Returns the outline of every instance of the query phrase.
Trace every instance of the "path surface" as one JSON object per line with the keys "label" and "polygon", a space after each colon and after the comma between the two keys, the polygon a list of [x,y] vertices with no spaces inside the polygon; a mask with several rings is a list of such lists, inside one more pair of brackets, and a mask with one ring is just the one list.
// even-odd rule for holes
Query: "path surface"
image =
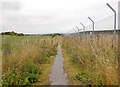
{"label": "path surface", "polygon": [[61,48],[60,43],[59,41],[58,46],[58,50],[57,55],[54,62],[53,66],[51,67],[52,69],[52,74],[51,72],[50,77],[51,85],[67,85],[68,81],[67,76],[68,75],[64,73],[64,68],[63,70],[64,64],[64,58],[62,56]]}

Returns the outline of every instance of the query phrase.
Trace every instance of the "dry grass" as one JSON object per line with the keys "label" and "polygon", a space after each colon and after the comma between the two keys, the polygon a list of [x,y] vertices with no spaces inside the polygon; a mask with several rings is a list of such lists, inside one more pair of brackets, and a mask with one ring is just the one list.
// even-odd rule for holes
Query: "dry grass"
{"label": "dry grass", "polygon": [[[43,80],[40,77],[44,70],[44,67],[41,67],[45,64],[51,64],[50,56],[55,56],[57,52],[57,42],[58,42],[56,38],[47,37],[33,36],[25,36],[23,37],[4,37],[3,40],[3,48],[2,46],[3,54],[3,63],[2,61],[3,67],[3,71],[4,79],[3,81],[4,85],[23,85],[30,84],[29,79],[34,78],[32,79],[36,79],[40,81]],[[32,72],[33,76],[29,77],[30,75],[23,76],[26,75],[22,73],[26,73],[24,72],[31,74]],[[6,77],[10,74],[12,76],[10,77]],[[35,75],[37,76],[39,77],[35,77]],[[20,81],[21,78],[21,83]],[[9,73],[10,71],[11,73]],[[35,82],[34,80],[33,82]]]}
{"label": "dry grass", "polygon": [[[115,44],[117,45],[114,45],[113,40],[113,36],[105,36],[107,37],[100,35],[102,36],[96,37],[95,37],[93,42],[92,43],[91,38],[88,37],[82,40],[78,39],[79,38],[63,37],[61,40],[62,48],[69,58],[69,62],[74,65],[78,67],[79,69],[79,73],[85,73],[85,75],[84,76],[91,80],[85,84],[100,85],[117,85],[118,83],[118,43]],[[74,73],[76,73],[75,71]]]}

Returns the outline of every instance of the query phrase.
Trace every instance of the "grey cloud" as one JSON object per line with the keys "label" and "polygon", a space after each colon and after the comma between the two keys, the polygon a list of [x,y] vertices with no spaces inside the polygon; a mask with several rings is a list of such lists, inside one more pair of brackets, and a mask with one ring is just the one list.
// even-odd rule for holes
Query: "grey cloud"
{"label": "grey cloud", "polygon": [[5,10],[20,10],[21,8],[21,4],[18,2],[1,2],[2,4],[2,9]]}
{"label": "grey cloud", "polygon": [[51,17],[52,16],[47,16],[44,15],[40,16],[40,18],[45,19],[50,19]]}
{"label": "grey cloud", "polygon": [[4,17],[4,23],[6,23],[10,24],[8,23],[12,24],[10,23],[14,24],[18,23],[18,24],[22,23],[20,24],[27,24],[25,23],[30,24],[39,24],[42,23],[40,24],[49,23],[53,22],[51,21],[53,17],[51,16],[46,16],[48,15],[44,16],[40,15],[35,16],[37,15],[32,16],[28,16],[16,14],[11,14],[9,15],[5,14]]}
{"label": "grey cloud", "polygon": [[[70,10],[66,9],[67,10],[61,9],[52,10],[48,9],[41,9],[43,10],[38,10],[37,12],[33,10],[32,14],[26,13],[25,15],[23,11],[23,14],[20,14],[19,11],[18,12],[16,11],[12,11],[10,14],[9,11],[6,11],[6,13],[4,13],[4,20],[5,22],[3,30],[8,31],[6,30],[11,30],[11,29],[18,32],[29,33],[46,33],[63,32],[67,32],[71,29],[76,27],[74,26],[78,26],[80,29],[81,27],[79,23],[81,22],[86,25],[91,24],[91,23],[88,19],[87,17],[90,15],[91,15],[90,17],[94,18],[94,16],[90,14],[96,13],[94,12],[97,10],[93,10],[89,11],[87,10],[84,12],[80,11],[82,10],[76,9],[68,9]],[[101,28],[101,26],[105,26],[103,27],[106,28],[108,27],[107,21],[113,22],[109,20],[106,20],[105,18],[105,23],[103,20],[97,24],[96,25],[95,27]],[[15,9],[12,9],[14,8],[16,8],[16,6],[13,6],[14,7],[12,8],[12,6],[11,7],[11,9],[15,10]],[[16,10],[20,10],[19,9],[19,7],[20,7],[19,5]],[[93,29],[91,28],[87,28],[88,30]],[[3,8],[6,9],[10,9],[8,8]],[[104,14],[104,16],[106,15],[108,14]],[[106,25],[103,24],[106,23]],[[110,26],[109,26],[110,28],[112,27]],[[8,14],[9,12],[9,16]]]}

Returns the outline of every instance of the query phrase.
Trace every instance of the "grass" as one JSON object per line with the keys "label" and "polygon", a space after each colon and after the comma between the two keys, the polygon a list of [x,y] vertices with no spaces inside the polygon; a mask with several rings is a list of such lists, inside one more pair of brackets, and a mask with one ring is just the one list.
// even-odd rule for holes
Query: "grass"
{"label": "grass", "polygon": [[45,77],[44,78],[41,76],[44,76],[43,73],[46,73],[46,77],[48,77],[47,75],[49,74],[50,70],[46,71],[46,70],[52,63],[51,58],[49,57],[54,56],[57,54],[57,44],[58,42],[56,38],[52,38],[49,36],[20,36],[22,37],[16,36],[3,36],[2,57],[3,75],[2,74],[3,81],[3,85],[30,85],[32,83],[37,82],[41,82],[41,85]]}
{"label": "grass", "polygon": [[68,58],[68,53],[67,55],[63,49],[62,48],[62,52],[64,57],[64,72],[67,73],[68,78],[69,80],[68,85],[76,85],[74,84],[79,85],[83,85],[85,84],[79,81],[74,78],[74,74],[72,73],[76,73],[74,72],[79,73],[80,72],[79,68],[76,67],[75,64],[74,64],[71,62],[69,56]]}
{"label": "grass", "polygon": [[[101,35],[102,36],[96,37],[95,37],[93,42],[92,42],[90,37],[85,38],[83,39],[68,37],[63,37],[61,40],[61,41],[63,52],[65,59],[65,70],[68,74],[68,76],[71,80],[74,83],[78,85],[80,84],[95,85],[118,85],[118,44],[117,42],[115,46],[113,42],[113,38],[112,34],[110,37],[109,35],[107,36],[106,37]],[[67,67],[68,64],[72,69],[70,71]],[[69,65],[68,63],[69,61]],[[83,74],[84,72],[84,76]],[[88,80],[90,81],[87,81]]]}
{"label": "grass", "polygon": [[51,63],[47,64],[44,64],[40,66],[45,70],[41,71],[44,73],[41,73],[40,78],[43,80],[40,82],[36,82],[31,85],[50,85],[50,83],[51,83],[49,79],[50,79],[49,75],[51,72],[51,66],[53,66],[53,61],[54,63],[55,56],[51,56],[50,59]]}

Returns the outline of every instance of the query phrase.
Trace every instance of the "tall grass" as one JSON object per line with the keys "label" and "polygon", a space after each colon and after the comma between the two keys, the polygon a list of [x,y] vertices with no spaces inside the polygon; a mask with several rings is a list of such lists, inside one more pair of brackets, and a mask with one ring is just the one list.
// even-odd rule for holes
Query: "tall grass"
{"label": "tall grass", "polygon": [[2,59],[3,77],[3,85],[29,85],[29,84],[34,82],[41,81],[40,76],[42,72],[43,68],[42,67],[43,64],[49,64],[50,62],[50,61],[49,57],[52,56],[56,55],[57,51],[56,49],[57,45],[57,40],[58,39],[44,36],[21,36],[23,37],[16,36],[10,37],[12,36],[5,36],[3,37],[3,41],[2,52],[3,50]]}
{"label": "tall grass", "polygon": [[[113,40],[113,36],[101,36],[103,35],[96,37],[95,37],[93,42],[90,37],[89,37],[83,39],[68,37],[63,37],[61,42],[62,44],[62,49],[63,49],[66,54],[67,52],[67,54],[69,58],[71,63],[77,66],[80,70],[80,72],[78,73],[75,72],[74,74],[77,80],[82,80],[82,77],[85,78],[89,79],[89,84],[94,85],[118,85],[118,43],[116,43],[116,45],[114,45]],[[81,75],[84,74],[83,76]],[[118,42],[118,40],[116,41]]]}

